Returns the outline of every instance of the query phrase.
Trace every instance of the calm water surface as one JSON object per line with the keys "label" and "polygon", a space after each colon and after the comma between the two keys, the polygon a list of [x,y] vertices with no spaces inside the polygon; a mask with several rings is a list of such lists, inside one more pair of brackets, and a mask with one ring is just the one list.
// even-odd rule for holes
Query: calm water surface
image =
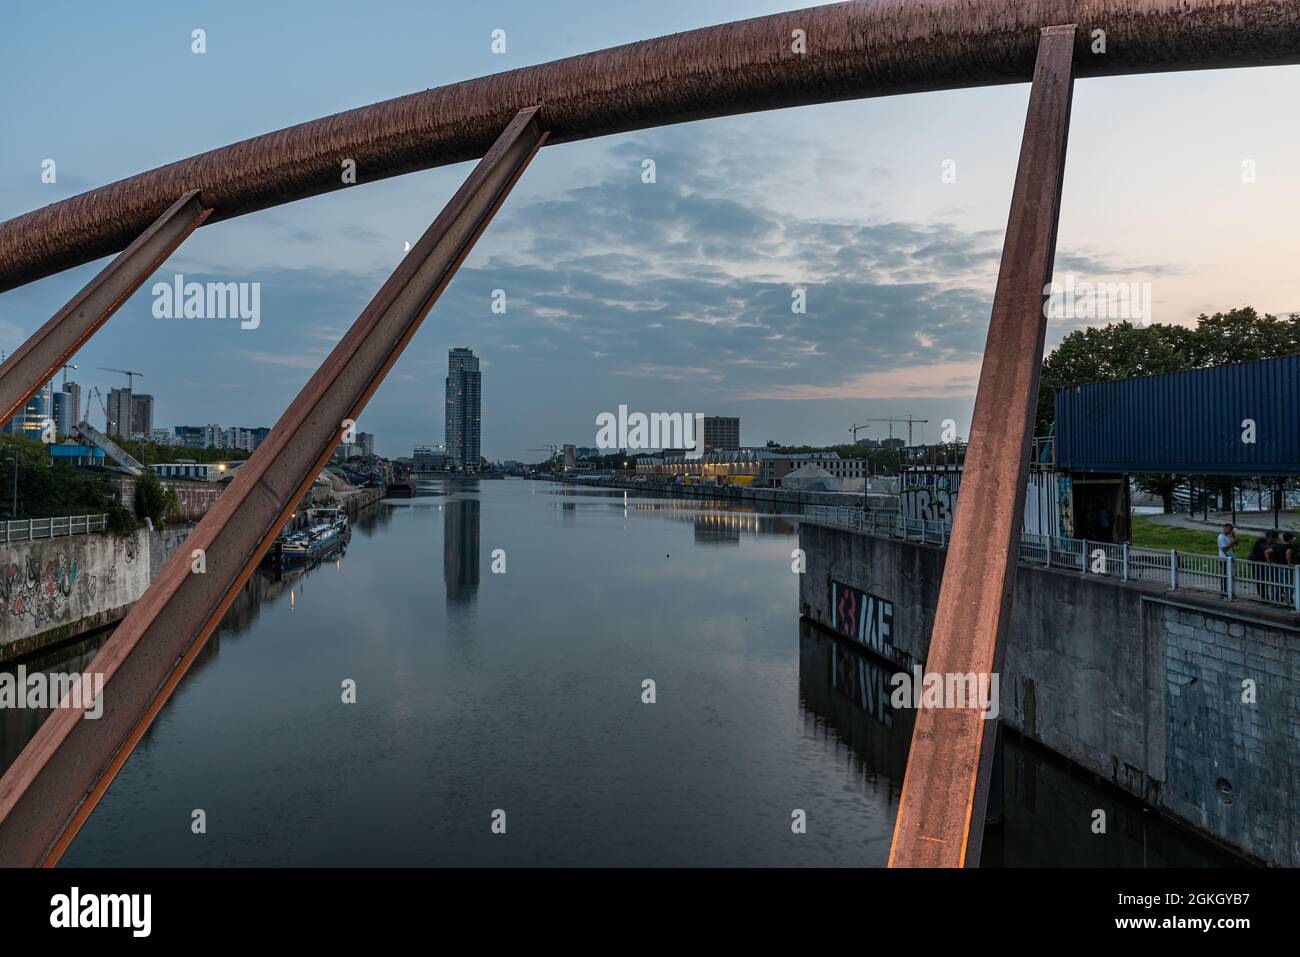
{"label": "calm water surface", "polygon": [[[795,518],[508,479],[444,484],[413,500],[389,502],[358,522],[344,555],[283,581],[257,574],[67,853],[63,865],[776,865],[881,866],[886,860],[911,729],[906,715],[883,717],[864,691],[883,678],[873,660],[799,621]],[[1004,743],[1003,816],[986,837],[984,864],[1220,864],[1228,859],[1066,764],[1009,736]],[[0,767],[12,760],[40,716],[9,713],[0,718]],[[55,670],[82,668],[103,636],[27,663]],[[1108,810],[1111,839],[1096,839],[1085,826],[1097,806]],[[193,809],[206,811],[207,834],[191,833]],[[791,833],[794,809],[807,812],[807,834]],[[345,679],[356,681],[356,704],[340,701]],[[506,835],[490,831],[496,809],[506,811]],[[655,682],[656,703],[641,703],[646,680]]]}

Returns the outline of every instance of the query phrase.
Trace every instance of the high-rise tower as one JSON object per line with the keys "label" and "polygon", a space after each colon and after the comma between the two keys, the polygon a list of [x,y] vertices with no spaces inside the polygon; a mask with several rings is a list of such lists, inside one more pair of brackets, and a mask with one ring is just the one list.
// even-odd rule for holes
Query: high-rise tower
{"label": "high-rise tower", "polygon": [[456,348],[449,351],[449,369],[446,381],[446,443],[449,463],[464,471],[478,471],[481,459],[481,378],[478,359],[469,348]]}

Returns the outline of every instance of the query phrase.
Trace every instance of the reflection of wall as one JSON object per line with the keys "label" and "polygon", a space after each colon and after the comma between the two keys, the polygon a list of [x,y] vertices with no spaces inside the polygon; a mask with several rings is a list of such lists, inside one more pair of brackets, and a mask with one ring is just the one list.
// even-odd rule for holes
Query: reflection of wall
{"label": "reflection of wall", "polygon": [[[0,774],[15,759],[49,714],[49,709],[6,707],[0,709]],[[23,663],[27,676],[40,672],[67,674],[84,672],[97,651],[102,638],[92,637],[26,658]],[[16,665],[0,666],[0,671],[16,674]]]}
{"label": "reflection of wall", "polygon": [[[622,506],[640,512],[653,512],[669,519],[692,522],[696,527],[696,541],[730,540],[744,536],[793,535],[797,528],[797,521],[785,516],[756,511],[752,508],[728,507],[727,503],[709,503],[705,505],[695,502],[638,502]],[[713,528],[723,533],[716,539],[710,537]],[[702,507],[710,510],[701,513]]]}
{"label": "reflection of wall", "polygon": [[896,788],[902,784],[914,721],[913,711],[892,709],[889,702],[889,679],[896,669],[803,619],[800,624],[799,686],[803,707],[825,720],[864,762],[868,773],[882,775]]}
{"label": "reflection of wall", "polygon": [[444,572],[447,600],[462,602],[474,599],[479,584],[480,540],[480,502],[476,499],[450,499],[444,507]]}
{"label": "reflection of wall", "polygon": [[[1003,733],[997,745],[1003,752],[1000,775],[995,771],[992,788],[1001,780],[1001,817],[985,829],[981,866],[1051,867],[1056,866],[1227,866],[1238,860],[1147,809],[1140,802],[1107,785],[1099,785],[1093,775],[1017,735]],[[896,669],[854,644],[802,618],[800,625],[799,693],[804,709],[825,721],[862,761],[867,780],[884,779],[891,789],[891,804],[896,803],[906,767],[916,712],[889,707],[889,679]],[[1104,809],[1108,819],[1105,839],[1092,832],[1093,810]]]}
{"label": "reflection of wall", "polygon": [[693,521],[694,533],[693,538],[695,544],[729,544],[738,546],[741,538],[741,527],[738,523],[715,520],[725,516],[709,515],[696,515]]}
{"label": "reflection of wall", "polygon": [[[1177,593],[1171,596],[1163,586],[1022,566],[1016,574],[1000,688],[1000,715],[1006,725],[1166,812],[1250,855],[1280,866],[1300,866],[1300,792],[1290,783],[1300,778],[1300,748],[1293,729],[1300,724],[1300,673],[1286,658],[1300,637],[1289,615],[1246,603],[1228,604]],[[800,583],[801,612],[832,628],[831,581],[843,582],[893,603],[890,659],[902,668],[925,661],[946,557],[942,549],[805,523],[799,535],[809,563]],[[1257,683],[1257,702],[1243,703],[1241,682],[1248,678]]]}

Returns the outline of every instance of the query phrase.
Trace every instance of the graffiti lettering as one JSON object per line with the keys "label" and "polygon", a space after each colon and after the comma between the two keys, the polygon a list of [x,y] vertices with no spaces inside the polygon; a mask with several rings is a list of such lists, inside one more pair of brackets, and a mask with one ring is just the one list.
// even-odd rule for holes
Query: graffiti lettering
{"label": "graffiti lettering", "polygon": [[960,481],[960,473],[911,471],[906,475],[900,495],[903,514],[910,519],[921,519],[932,522],[941,522],[951,528],[956,507]]}
{"label": "graffiti lettering", "polygon": [[[62,553],[42,567],[37,559],[28,557],[22,568],[14,562],[0,564],[0,614],[7,613],[15,617],[29,617],[37,627],[57,617],[63,609],[79,578],[78,560]],[[92,576],[89,588],[93,598],[94,580]]]}
{"label": "graffiti lettering", "polygon": [[892,603],[875,595],[867,594],[851,587],[831,580],[833,628],[844,636],[863,644],[885,657],[889,658],[893,655],[892,632],[894,607]]}

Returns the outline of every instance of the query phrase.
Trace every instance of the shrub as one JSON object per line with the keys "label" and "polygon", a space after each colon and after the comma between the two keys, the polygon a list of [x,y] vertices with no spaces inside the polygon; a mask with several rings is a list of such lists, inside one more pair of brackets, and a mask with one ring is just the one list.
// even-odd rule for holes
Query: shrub
{"label": "shrub", "polygon": [[155,528],[162,528],[170,511],[175,510],[175,496],[168,493],[152,470],[146,470],[137,481],[135,495],[135,511],[137,518],[150,520]]}

